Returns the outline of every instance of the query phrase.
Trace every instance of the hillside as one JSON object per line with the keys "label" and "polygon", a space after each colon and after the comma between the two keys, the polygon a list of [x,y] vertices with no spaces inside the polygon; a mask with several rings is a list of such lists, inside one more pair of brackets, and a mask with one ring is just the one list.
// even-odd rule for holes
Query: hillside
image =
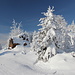
{"label": "hillside", "polygon": [[32,51],[30,51],[30,47],[24,47],[20,45],[21,46],[18,46],[15,48],[11,50],[5,49],[7,50],[1,50],[0,53],[0,75],[75,75],[75,66],[74,68],[75,62],[75,58],[73,57],[72,57],[71,53],[60,53],[49,59],[49,61],[45,63],[46,62],[39,61],[35,64],[34,64],[37,58],[37,54],[36,56],[35,53]]}

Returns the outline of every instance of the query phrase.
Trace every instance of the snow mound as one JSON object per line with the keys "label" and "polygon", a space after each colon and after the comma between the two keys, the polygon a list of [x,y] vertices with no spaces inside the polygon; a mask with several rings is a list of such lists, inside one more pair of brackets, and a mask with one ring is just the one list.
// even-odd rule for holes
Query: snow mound
{"label": "snow mound", "polygon": [[20,46],[15,47],[14,49],[10,50],[6,49],[8,50],[1,50],[0,53],[0,75],[17,75],[15,74],[20,75],[72,75],[70,74],[75,75],[75,66],[74,68],[75,63],[75,59],[72,55],[71,53],[64,53],[66,52],[60,53],[58,54],[51,58],[50,58],[48,62],[39,61],[35,64],[34,64],[38,57],[37,56],[36,54],[35,56],[35,52],[31,51],[30,47],[24,47],[20,45]]}

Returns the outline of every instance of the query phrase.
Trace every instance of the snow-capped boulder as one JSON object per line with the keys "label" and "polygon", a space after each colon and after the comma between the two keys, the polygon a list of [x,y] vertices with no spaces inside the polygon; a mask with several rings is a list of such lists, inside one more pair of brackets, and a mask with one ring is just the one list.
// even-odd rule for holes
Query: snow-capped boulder
{"label": "snow-capped boulder", "polygon": [[12,49],[13,48],[17,47],[16,46],[16,45],[29,46],[30,44],[30,42],[28,34],[23,33],[21,34],[17,35],[19,36],[15,36],[9,39],[9,50],[11,46]]}

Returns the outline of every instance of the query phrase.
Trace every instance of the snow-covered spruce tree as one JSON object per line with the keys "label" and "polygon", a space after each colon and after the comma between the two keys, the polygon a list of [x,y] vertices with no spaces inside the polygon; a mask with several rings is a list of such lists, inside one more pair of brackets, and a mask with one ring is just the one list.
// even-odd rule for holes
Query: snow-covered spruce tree
{"label": "snow-covered spruce tree", "polygon": [[48,62],[48,59],[56,54],[58,52],[56,50],[59,48],[61,48],[59,42],[62,44],[62,42],[60,41],[64,40],[62,36],[64,35],[65,37],[65,33],[63,32],[65,32],[65,28],[67,23],[66,23],[64,18],[62,16],[58,15],[54,15],[53,12],[54,11],[52,6],[52,10],[51,8],[50,5],[46,13],[42,13],[47,17],[43,18],[42,18],[38,21],[40,21],[40,24],[37,26],[42,26],[42,28],[38,30],[41,30],[37,32],[39,33],[35,33],[37,34],[33,37],[33,43],[32,41],[33,45],[34,48],[33,49],[37,51],[38,55],[38,60],[42,60],[46,62],[47,60]]}
{"label": "snow-covered spruce tree", "polygon": [[28,34],[29,36],[29,40],[31,44],[32,42],[33,36],[33,32],[29,32]]}
{"label": "snow-covered spruce tree", "polygon": [[67,24],[67,23],[64,18],[65,17],[63,17],[60,15],[54,15],[54,23],[56,27],[55,32],[56,32],[56,36],[57,44],[59,47],[59,49],[64,49],[65,47],[65,39],[67,38],[65,38],[67,34],[66,28]]}
{"label": "snow-covered spruce tree", "polygon": [[53,17],[53,13],[51,12],[55,11],[49,7],[47,11],[47,13],[42,13],[47,17],[43,18],[40,19],[41,23],[40,22],[39,26],[43,26],[42,27],[38,33],[37,32],[35,36],[34,34],[33,41],[33,46],[34,44],[33,48],[34,47],[33,49],[37,51],[38,55],[38,60],[48,61],[49,57],[51,57],[53,53],[52,50],[54,50],[54,56],[56,54],[55,45],[53,41],[53,38],[55,38],[55,33],[54,29],[56,28],[54,24],[52,26]]}
{"label": "snow-covered spruce tree", "polygon": [[37,51],[34,49],[37,49],[37,33],[38,32],[34,31],[32,37],[31,49],[34,51]]}
{"label": "snow-covered spruce tree", "polygon": [[21,22],[19,23],[15,23],[17,22],[13,19],[12,25],[14,26],[11,27],[11,31],[9,37],[13,37],[18,35],[24,32],[23,31],[21,28]]}
{"label": "snow-covered spruce tree", "polygon": [[69,48],[72,48],[70,47],[74,48],[75,46],[75,24],[73,20],[70,26],[69,24],[67,27],[67,34],[69,41],[68,39],[68,44],[70,44],[66,46]]}
{"label": "snow-covered spruce tree", "polygon": [[16,22],[13,18],[12,26],[9,28],[11,29],[9,35],[7,42],[7,47],[9,47],[9,40],[12,38],[21,34],[23,34],[23,30],[21,28],[21,21],[20,23],[16,23]]}
{"label": "snow-covered spruce tree", "polygon": [[32,38],[34,39],[32,39],[31,48],[32,50],[37,52],[37,53],[42,50],[41,49],[40,47],[41,47],[40,43],[42,42],[42,38],[45,36],[41,34],[43,33],[41,32],[37,31],[39,32],[34,31],[33,34]]}

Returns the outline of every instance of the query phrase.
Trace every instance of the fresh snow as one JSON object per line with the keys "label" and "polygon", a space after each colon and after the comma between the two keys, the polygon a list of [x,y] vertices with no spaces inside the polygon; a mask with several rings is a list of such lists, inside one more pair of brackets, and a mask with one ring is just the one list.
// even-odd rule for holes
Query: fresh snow
{"label": "fresh snow", "polygon": [[37,55],[35,55],[35,52],[31,51],[31,48],[29,47],[17,46],[17,47],[11,50],[5,49],[6,50],[1,50],[0,53],[0,75],[75,75],[75,65],[74,67],[75,63],[75,59],[72,55],[71,53],[67,53],[63,52],[58,54],[53,57],[50,58],[48,62],[39,61],[35,64],[34,64],[37,59]]}
{"label": "fresh snow", "polygon": [[[21,30],[21,21],[20,23],[16,23],[14,19],[13,22],[11,29],[11,32],[9,37],[9,41],[12,38],[14,42],[14,43],[18,43],[21,45],[17,45],[14,49],[10,49],[6,48],[0,50],[0,75],[75,75],[75,37],[75,25],[73,21],[72,24],[72,25],[67,26],[67,24],[65,20],[62,16],[58,15],[54,15],[53,12],[53,6],[51,9],[50,5],[46,13],[42,13],[47,17],[39,19],[40,23],[38,26],[42,26],[42,28],[38,30],[41,30],[37,32],[34,32],[32,35],[26,32],[23,33],[23,30]],[[24,45],[25,43],[27,44],[26,46]]]}

